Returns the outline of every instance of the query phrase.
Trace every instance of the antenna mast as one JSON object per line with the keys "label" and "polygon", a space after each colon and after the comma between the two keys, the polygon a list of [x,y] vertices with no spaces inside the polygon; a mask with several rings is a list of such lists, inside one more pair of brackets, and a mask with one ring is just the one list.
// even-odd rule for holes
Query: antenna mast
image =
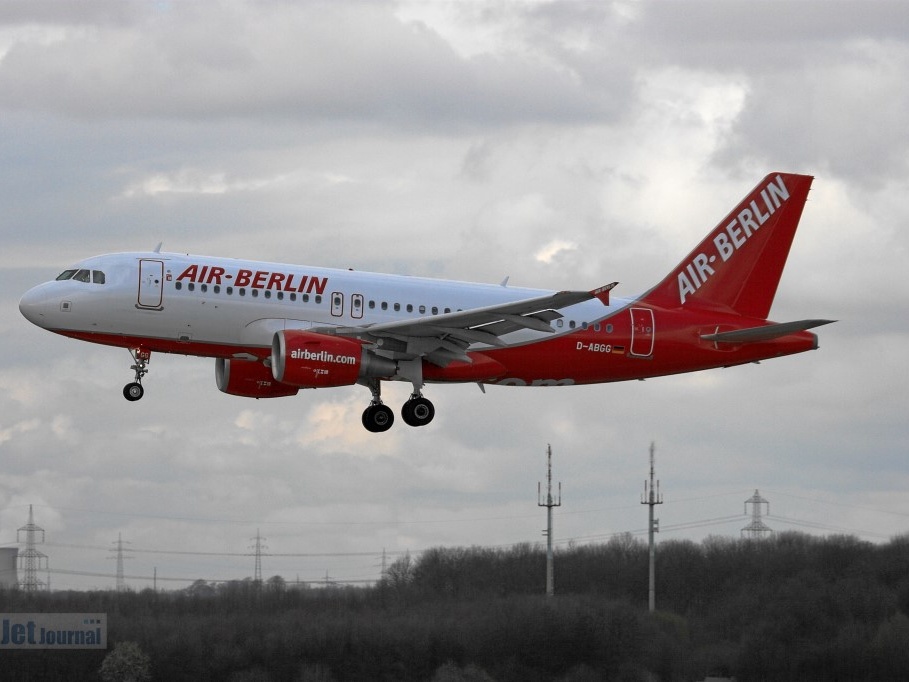
{"label": "antenna mast", "polygon": [[648,603],[650,612],[655,612],[655,544],[654,533],[659,532],[659,520],[654,518],[654,506],[663,503],[659,481],[654,482],[655,474],[655,445],[652,441],[650,448],[650,472],[649,485],[645,479],[644,490],[641,503],[649,505],[649,523],[648,527],[649,543],[649,576]]}
{"label": "antenna mast", "polygon": [[543,533],[547,538],[546,590],[547,596],[553,596],[554,592],[553,567],[553,550],[552,546],[553,532],[553,507],[561,506],[561,483],[558,484],[558,496],[555,501],[552,494],[552,482],[551,445],[547,445],[547,492],[546,501],[543,502],[540,483],[538,483],[538,506],[543,506],[547,507],[547,528]]}

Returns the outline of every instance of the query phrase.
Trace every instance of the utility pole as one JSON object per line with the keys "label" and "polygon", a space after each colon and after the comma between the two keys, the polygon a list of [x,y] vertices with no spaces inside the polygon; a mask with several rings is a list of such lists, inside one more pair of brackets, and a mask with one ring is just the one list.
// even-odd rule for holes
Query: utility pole
{"label": "utility pole", "polygon": [[547,539],[546,589],[547,596],[551,597],[554,593],[553,564],[553,548],[552,544],[553,540],[553,507],[561,506],[561,483],[558,484],[558,497],[555,502],[552,494],[552,484],[551,445],[547,445],[547,494],[545,503],[542,501],[541,484],[538,482],[538,506],[543,506],[547,507],[547,529],[543,532]]}
{"label": "utility pole", "polygon": [[645,479],[644,492],[641,503],[649,505],[649,523],[648,527],[649,543],[649,576],[648,603],[650,612],[655,612],[655,542],[654,533],[659,532],[659,520],[654,518],[654,506],[663,503],[662,495],[659,489],[659,481],[654,482],[655,474],[655,445],[652,441],[650,448],[650,472],[649,485]]}

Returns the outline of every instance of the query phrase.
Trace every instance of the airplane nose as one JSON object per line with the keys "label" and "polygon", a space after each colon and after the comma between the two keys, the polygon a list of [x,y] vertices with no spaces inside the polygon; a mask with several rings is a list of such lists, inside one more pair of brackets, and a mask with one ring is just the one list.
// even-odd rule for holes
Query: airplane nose
{"label": "airplane nose", "polygon": [[22,296],[19,303],[19,309],[21,314],[32,323],[43,328],[46,323],[47,297],[42,285],[31,289]]}

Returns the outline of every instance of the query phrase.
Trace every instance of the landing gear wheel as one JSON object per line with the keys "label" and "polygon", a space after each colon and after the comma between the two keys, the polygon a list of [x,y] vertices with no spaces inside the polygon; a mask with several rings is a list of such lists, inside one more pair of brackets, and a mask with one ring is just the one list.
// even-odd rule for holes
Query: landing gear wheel
{"label": "landing gear wheel", "polygon": [[368,431],[376,433],[386,431],[391,428],[394,421],[394,413],[390,408],[383,404],[378,404],[367,407],[362,416],[362,421],[363,425]]}
{"label": "landing gear wheel", "polygon": [[135,363],[130,367],[135,373],[134,381],[124,386],[123,393],[124,397],[129,401],[137,401],[143,397],[144,393],[144,389],[141,384],[141,380],[148,372],[147,365],[150,359],[151,352],[141,347],[128,349]]}
{"label": "landing gear wheel", "polygon": [[431,422],[434,417],[435,411],[434,407],[431,401],[421,396],[417,396],[410,399],[402,406],[401,413],[403,419],[408,425],[416,427],[425,425]]}
{"label": "landing gear wheel", "polygon": [[142,398],[144,394],[144,390],[141,384],[137,382],[133,382],[124,386],[123,393],[124,397],[129,401],[136,401]]}

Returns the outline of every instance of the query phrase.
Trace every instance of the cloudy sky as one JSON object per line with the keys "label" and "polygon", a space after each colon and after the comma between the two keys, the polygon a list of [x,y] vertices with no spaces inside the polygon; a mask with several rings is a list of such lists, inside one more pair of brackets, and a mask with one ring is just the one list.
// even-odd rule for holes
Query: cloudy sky
{"label": "cloudy sky", "polygon": [[[441,545],[503,546],[541,541],[546,511],[536,506],[549,442],[564,497],[555,517],[557,543],[597,542],[646,528],[646,508],[639,504],[653,441],[664,495],[659,540],[737,535],[746,523],[744,502],[757,488],[770,502],[769,527],[820,534],[851,533],[876,543],[909,530],[909,288],[904,275],[909,249],[909,11],[903,2],[284,2],[268,0],[208,3],[108,1],[69,3],[4,2],[0,12],[0,546],[14,546],[31,504],[45,536],[52,588],[114,587],[113,544],[122,533],[129,586],[179,589],[194,581],[251,577],[256,530],[264,539],[263,575],[305,580],[375,580],[383,560]],[[622,296],[642,292],[662,277],[769,171],[808,173],[816,178],[771,315],[778,321],[818,317],[840,321],[819,330],[821,350],[757,365],[637,382],[544,390],[467,385],[428,387],[438,413],[430,427],[368,434],[359,421],[370,394],[362,386],[303,393],[294,398],[252,402],[216,391],[212,359],[154,355],[143,401],[127,404],[120,391],[132,375],[127,351],[71,341],[30,325],[16,310],[20,294],[82,258],[111,251],[151,249],[163,240],[165,250],[450,278],[558,289],[585,289],[618,279]],[[404,402],[410,386],[393,384],[384,391],[389,404]]]}

